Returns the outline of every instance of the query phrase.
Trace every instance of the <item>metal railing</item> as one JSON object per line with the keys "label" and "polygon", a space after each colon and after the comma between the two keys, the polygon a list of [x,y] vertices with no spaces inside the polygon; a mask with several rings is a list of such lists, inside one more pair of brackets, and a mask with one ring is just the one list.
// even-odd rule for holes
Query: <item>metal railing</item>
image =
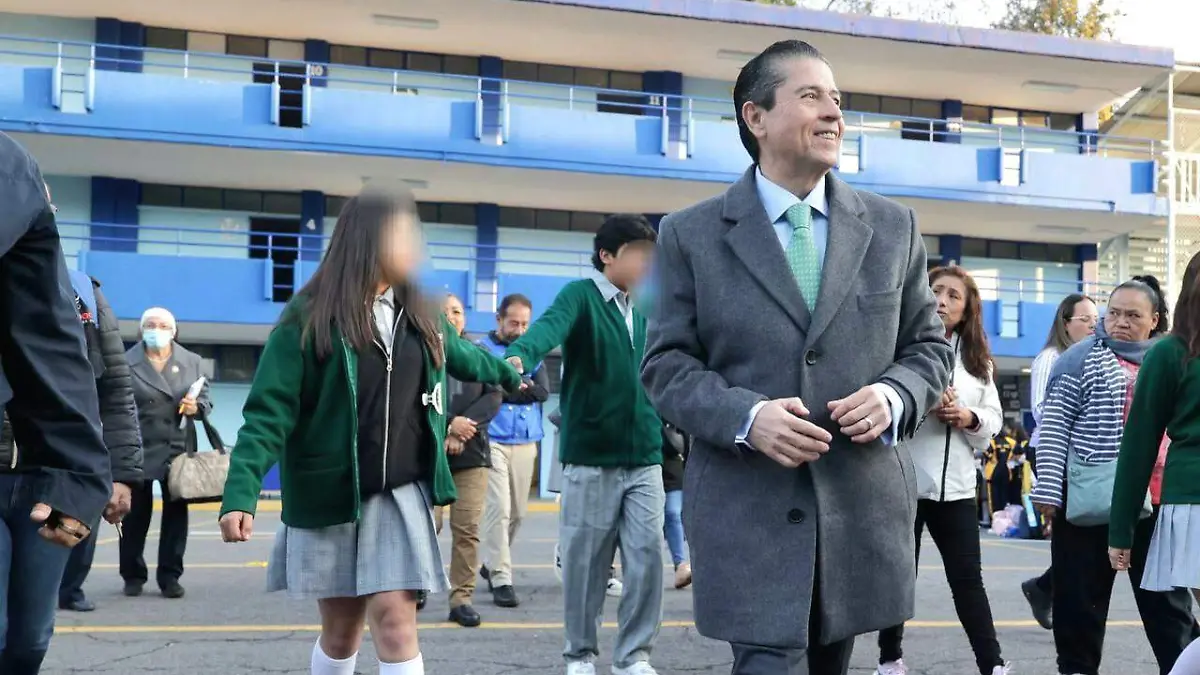
{"label": "metal railing", "polygon": [[[149,255],[232,260],[268,259],[275,270],[296,270],[296,259],[311,272],[324,253],[329,237],[315,234],[278,234],[210,228],[186,228],[141,224],[135,225],[59,220],[60,236],[70,250],[128,252]],[[569,279],[587,276],[592,270],[590,250],[521,246],[488,246],[430,239],[424,242],[425,254],[435,269],[465,272],[469,275],[468,289],[474,289],[474,277],[480,263],[492,263],[499,274],[517,273]],[[1015,311],[1015,302],[1057,303],[1071,293],[1083,292],[1101,301],[1108,291],[1094,282],[1078,282],[1050,279],[1037,279],[978,274],[975,278],[984,300],[1003,300],[1006,312]],[[293,288],[283,284],[276,289]]]}
{"label": "metal railing", "polygon": [[[561,85],[496,78],[284,60],[0,35],[0,64],[13,63],[53,67],[55,105],[60,108],[62,93],[84,95],[86,111],[93,110],[97,69],[134,70],[157,75],[168,74],[190,79],[243,81],[256,75],[270,80],[274,110],[271,119],[278,124],[280,95],[299,92],[304,125],[311,124],[312,87],[355,89],[400,95],[436,96],[475,101],[475,132],[477,139],[503,143],[508,140],[512,105],[620,114],[663,119],[660,143],[664,154],[692,155],[699,122],[733,124],[734,107],[731,100],[572,85]],[[915,140],[1043,151],[1111,153],[1126,157],[1158,158],[1162,152],[1159,141],[1082,132],[845,111],[847,141],[862,136],[879,135]],[[83,77],[82,89],[68,89],[63,78]],[[856,156],[855,143],[847,142],[849,155]]]}

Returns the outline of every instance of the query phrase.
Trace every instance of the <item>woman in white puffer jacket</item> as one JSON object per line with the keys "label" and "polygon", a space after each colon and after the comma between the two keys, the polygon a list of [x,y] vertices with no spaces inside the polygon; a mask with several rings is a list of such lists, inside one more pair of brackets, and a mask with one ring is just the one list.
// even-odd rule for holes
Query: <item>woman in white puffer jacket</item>
{"label": "woman in white puffer jacket", "polygon": [[[938,313],[954,348],[955,362],[950,385],[938,407],[931,410],[913,438],[903,444],[912,457],[916,470],[918,500],[915,527],[918,556],[922,534],[927,527],[941,554],[958,617],[970,641],[981,675],[1007,675],[1009,665],[1002,659],[990,606],[982,580],[980,539],[977,515],[975,451],[985,449],[1002,424],[1002,408],[992,375],[993,365],[982,321],[982,300],[974,280],[961,268],[956,266],[933,269],[928,276],[938,303]],[[879,632],[880,661],[877,675],[905,675],[908,671],[902,657],[903,625]]]}

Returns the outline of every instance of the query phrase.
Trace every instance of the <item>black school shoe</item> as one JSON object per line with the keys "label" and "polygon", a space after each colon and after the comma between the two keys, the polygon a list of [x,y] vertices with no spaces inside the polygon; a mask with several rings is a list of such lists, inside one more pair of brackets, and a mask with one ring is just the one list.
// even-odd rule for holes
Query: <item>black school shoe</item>
{"label": "black school shoe", "polygon": [[513,586],[509,585],[495,587],[493,591],[493,601],[497,606],[505,608],[514,608],[519,606],[520,602],[516,594]]}
{"label": "black school shoe", "polygon": [[481,622],[481,616],[471,605],[466,604],[452,608],[449,613],[449,620],[463,627],[471,628],[480,626]]}

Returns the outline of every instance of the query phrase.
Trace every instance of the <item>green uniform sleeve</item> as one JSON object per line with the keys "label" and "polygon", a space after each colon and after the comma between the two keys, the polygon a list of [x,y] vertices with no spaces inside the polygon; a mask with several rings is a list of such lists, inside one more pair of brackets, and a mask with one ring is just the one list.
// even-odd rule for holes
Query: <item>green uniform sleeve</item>
{"label": "green uniform sleeve", "polygon": [[581,313],[585,299],[579,284],[572,283],[563,288],[552,303],[522,337],[509,346],[505,353],[506,357],[518,356],[527,369],[541,362],[550,351],[559,346],[566,340]]}
{"label": "green uniform sleeve", "polygon": [[1109,545],[1114,548],[1131,549],[1135,530],[1164,434],[1175,407],[1174,402],[1183,368],[1184,358],[1180,343],[1174,337],[1167,337],[1148,352],[1139,371],[1133,400],[1122,437],[1112,500],[1109,533]]}
{"label": "green uniform sleeve", "polygon": [[297,321],[284,321],[273,330],[264,347],[251,388],[243,408],[243,423],[230,458],[230,464],[224,492],[221,515],[231,512],[255,513],[263,479],[282,453],[299,417],[304,368],[301,340],[301,327]]}
{"label": "green uniform sleeve", "polygon": [[460,381],[500,385],[510,392],[519,390],[522,378],[513,366],[460,336],[454,328],[443,318],[441,324],[442,333],[444,337],[446,369],[449,375]]}

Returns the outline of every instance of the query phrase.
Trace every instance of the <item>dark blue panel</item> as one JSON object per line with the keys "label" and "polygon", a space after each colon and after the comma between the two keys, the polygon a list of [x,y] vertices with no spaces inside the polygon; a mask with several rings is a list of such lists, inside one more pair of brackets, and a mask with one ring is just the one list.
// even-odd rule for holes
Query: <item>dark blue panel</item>
{"label": "dark blue panel", "polygon": [[645,216],[655,230],[658,231],[661,221],[665,216],[665,214],[645,214]]}
{"label": "dark blue panel", "polygon": [[120,29],[120,44],[125,47],[130,47],[130,49],[121,49],[120,53],[122,61],[118,70],[125,72],[142,73],[143,52],[141,48],[145,46],[145,28],[141,23],[121,22]]}
{"label": "dark blue panel", "polygon": [[1098,260],[1098,246],[1094,244],[1081,244],[1076,246],[1076,261],[1080,266],[1078,272],[1078,280],[1082,282],[1085,281],[1085,274],[1084,263],[1090,262],[1094,262]]}
{"label": "dark blue panel", "polygon": [[1155,193],[1155,179],[1157,172],[1157,163],[1154,161],[1138,161],[1132,162],[1131,169],[1131,182],[1130,191],[1134,194],[1151,194]]}
{"label": "dark blue panel", "polygon": [[97,18],[95,22],[96,58],[96,69],[101,70],[110,70],[114,71],[121,70],[119,60],[123,58],[122,50],[115,47],[121,44],[121,21],[111,18]]}
{"label": "dark blue panel", "polygon": [[494,204],[477,204],[476,209],[476,269],[477,283],[486,284],[496,280],[496,275],[498,252],[499,206]]}
{"label": "dark blue panel", "polygon": [[326,202],[324,193],[317,191],[306,190],[301,192],[300,243],[300,260],[320,262],[323,251],[324,224],[326,215]]}
{"label": "dark blue panel", "polygon": [[[944,100],[942,103],[942,118],[946,120],[954,120],[961,121],[963,116],[963,105],[962,101],[956,100]],[[950,133],[946,124],[935,125],[935,130],[934,140],[949,143],[961,143],[961,133]]]}
{"label": "dark blue panel", "polygon": [[482,130],[484,137],[493,137],[501,132],[501,84],[500,80],[503,76],[503,60],[493,56],[480,56],[479,61],[479,72],[482,79],[481,85],[482,89],[481,98],[483,106],[482,125]]}
{"label": "dark blue panel", "polygon": [[[330,45],[327,41],[315,39],[306,39],[304,45],[304,58],[307,63],[312,64],[321,64],[327,69],[330,62]],[[327,78],[323,76],[315,76],[310,79],[310,84],[315,87],[323,87],[327,86]]]}
{"label": "dark blue panel", "polygon": [[1001,157],[1002,151],[1000,148],[987,148],[977,150],[976,156],[977,168],[977,181],[982,182],[993,182],[998,183],[1001,179],[1002,161]]}
{"label": "dark blue panel", "polygon": [[961,262],[962,258],[962,241],[963,237],[960,235],[942,235],[939,239],[939,248],[941,260],[943,265],[956,264]]}
{"label": "dark blue panel", "polygon": [[98,251],[137,252],[138,228],[129,226],[138,224],[138,207],[140,192],[140,187],[137,181],[94,176],[91,180],[91,219],[93,223],[90,229],[90,250]]}

